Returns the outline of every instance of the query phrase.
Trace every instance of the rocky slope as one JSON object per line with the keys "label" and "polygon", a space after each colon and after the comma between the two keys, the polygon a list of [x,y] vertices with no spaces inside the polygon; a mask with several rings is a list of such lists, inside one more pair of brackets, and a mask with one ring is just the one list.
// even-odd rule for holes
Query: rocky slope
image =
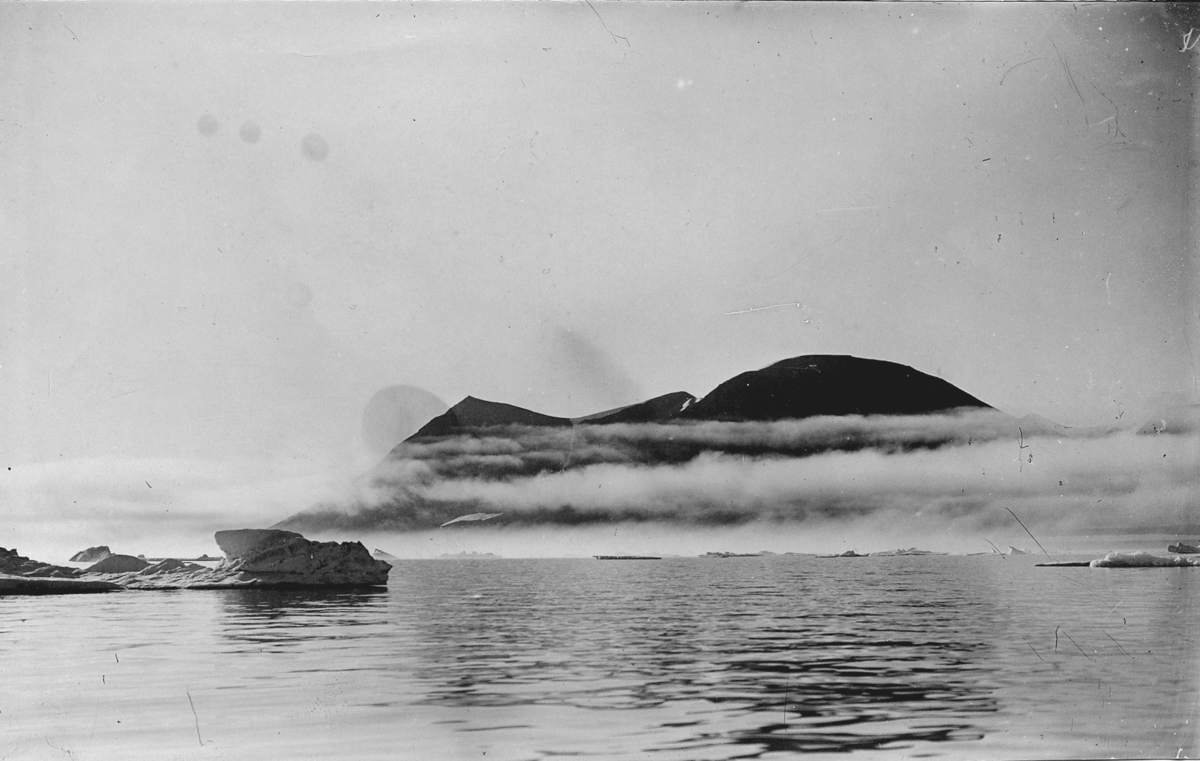
{"label": "rocky slope", "polygon": [[508,426],[564,427],[572,425],[570,419],[550,416],[524,409],[513,405],[483,400],[468,396],[443,414],[433,419],[412,436],[409,440],[449,435],[473,429],[501,427]]}
{"label": "rocky slope", "polygon": [[580,422],[587,424],[598,424],[664,422],[679,418],[683,412],[696,402],[696,398],[687,392],[673,392],[641,403],[622,408],[610,413],[587,417]]}

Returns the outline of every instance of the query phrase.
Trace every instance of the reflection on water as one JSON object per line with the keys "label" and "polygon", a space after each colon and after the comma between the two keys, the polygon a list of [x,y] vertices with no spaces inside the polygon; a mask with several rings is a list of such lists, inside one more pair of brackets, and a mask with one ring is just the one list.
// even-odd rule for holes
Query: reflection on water
{"label": "reflection on water", "polygon": [[224,615],[220,621],[221,633],[232,645],[232,652],[242,643],[271,646],[281,650],[324,639],[347,640],[372,636],[380,633],[374,630],[387,607],[388,593],[385,589],[357,590],[353,589],[301,590],[240,588],[220,591]]}
{"label": "reflection on water", "polygon": [[[971,740],[981,738],[977,716],[998,711],[993,687],[980,674],[988,652],[989,609],[967,595],[888,579],[885,573],[845,585],[825,567],[758,559],[742,561],[675,561],[657,566],[657,578],[643,579],[644,568],[593,566],[573,580],[571,563],[511,563],[497,585],[493,566],[464,589],[423,589],[421,607],[444,611],[421,621],[422,657],[414,675],[426,684],[423,701],[459,709],[559,705],[590,711],[645,711],[671,704],[687,705],[690,718],[672,727],[708,728],[674,744],[679,749],[732,743],[753,746],[760,751],[876,748],[917,741]],[[736,718],[737,731],[720,732],[721,717]],[[970,627],[953,625],[978,607]],[[758,755],[743,749],[738,757]]]}
{"label": "reflection on water", "polygon": [[77,759],[116,757],[533,759],[560,756],[693,759],[762,758],[799,752],[1010,757],[1197,755],[1191,720],[1197,705],[1196,646],[1198,573],[1182,569],[1116,572],[1087,569],[1037,569],[1023,559],[916,557],[840,560],[790,557],[619,563],[592,561],[400,561],[388,589],[371,591],[226,590],[1,600],[0,747],[10,758],[44,758],[48,741]]}

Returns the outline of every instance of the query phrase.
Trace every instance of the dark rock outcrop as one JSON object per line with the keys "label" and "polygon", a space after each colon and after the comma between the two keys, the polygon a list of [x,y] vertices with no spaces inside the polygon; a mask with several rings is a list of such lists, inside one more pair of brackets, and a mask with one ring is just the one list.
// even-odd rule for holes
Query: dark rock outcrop
{"label": "dark rock outcrop", "polygon": [[55,577],[60,578],[71,578],[81,574],[80,569],[52,565],[38,561],[19,555],[16,549],[11,550],[0,548],[0,574],[24,577],[37,578]]}
{"label": "dark rock outcrop", "polygon": [[79,552],[74,555],[70,558],[70,562],[81,562],[94,563],[112,555],[110,548],[106,546],[95,546]]}

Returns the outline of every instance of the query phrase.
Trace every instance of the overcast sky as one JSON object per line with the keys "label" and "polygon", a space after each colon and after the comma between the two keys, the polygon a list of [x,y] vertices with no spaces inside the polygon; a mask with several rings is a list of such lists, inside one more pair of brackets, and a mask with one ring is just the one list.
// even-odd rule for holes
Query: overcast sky
{"label": "overcast sky", "polygon": [[301,463],[311,471],[354,473],[376,456],[361,439],[362,411],[376,391],[395,384],[419,387],[452,404],[468,394],[574,417],[679,389],[702,395],[733,374],[804,353],[844,353],[911,364],[1011,413],[1037,412],[1064,424],[1139,423],[1161,406],[1195,402],[1196,276],[1187,231],[1189,146],[1197,51],[1182,53],[1182,22],[1160,4],[562,4],[7,4],[0,8],[0,209],[4,252],[0,264],[0,424],[6,465],[143,457],[217,463]]}

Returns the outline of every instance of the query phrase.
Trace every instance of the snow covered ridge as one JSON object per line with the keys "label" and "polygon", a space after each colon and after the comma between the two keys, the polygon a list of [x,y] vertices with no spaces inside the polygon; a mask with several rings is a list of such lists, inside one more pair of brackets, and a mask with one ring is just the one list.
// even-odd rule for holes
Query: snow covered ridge
{"label": "snow covered ridge", "polygon": [[1110,552],[1104,557],[1090,562],[1090,567],[1099,568],[1147,567],[1185,567],[1200,566],[1200,557],[1173,556],[1169,557],[1158,556],[1142,551],[1134,551],[1130,552]]}

